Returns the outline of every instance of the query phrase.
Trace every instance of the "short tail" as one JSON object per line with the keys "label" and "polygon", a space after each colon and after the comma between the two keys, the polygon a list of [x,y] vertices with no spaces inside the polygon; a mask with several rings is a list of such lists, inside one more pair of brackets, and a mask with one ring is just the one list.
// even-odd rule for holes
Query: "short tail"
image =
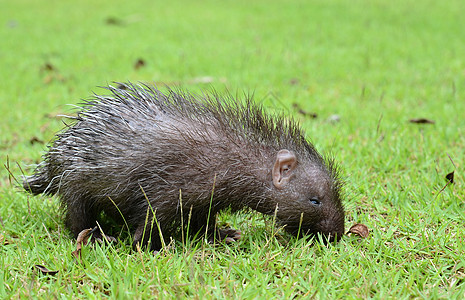
{"label": "short tail", "polygon": [[34,195],[42,194],[43,193],[50,194],[54,194],[54,191],[50,189],[50,183],[46,174],[41,173],[37,173],[31,176],[24,177],[23,184],[23,188],[28,192]]}

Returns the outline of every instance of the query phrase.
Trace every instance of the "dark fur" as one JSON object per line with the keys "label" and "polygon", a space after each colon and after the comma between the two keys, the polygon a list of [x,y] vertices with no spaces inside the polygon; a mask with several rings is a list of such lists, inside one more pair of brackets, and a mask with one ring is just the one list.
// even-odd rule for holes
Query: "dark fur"
{"label": "dark fur", "polygon": [[[192,207],[190,226],[193,233],[201,230],[207,222],[212,190],[214,186],[211,216],[226,208],[236,211],[248,207],[266,214],[274,214],[277,205],[277,219],[290,232],[319,233],[339,239],[344,231],[344,214],[340,193],[341,184],[336,167],[332,160],[325,160],[304,137],[297,124],[280,116],[266,114],[260,106],[254,105],[249,98],[242,104],[230,96],[222,97],[214,93],[200,96],[169,90],[165,93],[152,87],[127,84],[117,88],[109,86],[110,96],[97,96],[85,102],[74,123],[59,134],[33,175],[24,181],[24,188],[34,194],[59,194],[66,212],[66,224],[75,236],[83,229],[93,227],[101,212],[122,223],[121,216],[112,202],[116,204],[127,222],[135,231],[135,242],[147,243],[147,239],[141,240],[150,203],[165,238],[175,235],[180,226],[181,216],[179,196],[181,191],[185,224]],[[292,180],[283,190],[275,188],[270,177],[277,151],[287,149],[296,153],[298,164]],[[156,228],[152,233],[152,249],[158,249],[162,245]],[[314,205],[308,200],[318,194],[321,205]]]}

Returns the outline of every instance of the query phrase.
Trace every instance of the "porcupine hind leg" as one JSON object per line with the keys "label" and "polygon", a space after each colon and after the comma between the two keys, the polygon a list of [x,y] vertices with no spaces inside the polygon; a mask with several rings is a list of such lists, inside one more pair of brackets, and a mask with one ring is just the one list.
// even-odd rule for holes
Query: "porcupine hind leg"
{"label": "porcupine hind leg", "polygon": [[[230,243],[238,241],[241,237],[241,232],[240,230],[228,227],[229,228],[217,228],[216,236],[216,240],[223,241],[227,243]],[[212,238],[209,239],[212,240]]]}
{"label": "porcupine hind leg", "polygon": [[167,234],[163,238],[168,238],[169,233],[165,231],[163,227],[158,228],[156,222],[151,222],[151,218],[148,219],[149,222],[141,222],[137,227],[134,234],[132,247],[137,250],[137,244],[140,247],[145,247],[149,246],[151,250],[155,250],[157,251],[161,249],[163,245],[162,239],[159,233],[161,229],[162,234]]}
{"label": "porcupine hind leg", "polygon": [[79,195],[74,194],[70,195],[66,195],[62,196],[62,201],[66,208],[66,214],[65,223],[67,227],[76,239],[84,229],[92,229],[92,242],[99,241],[105,239],[108,241],[113,242],[117,240],[113,237],[102,233],[101,229],[97,225],[97,218],[102,210],[98,208],[95,201],[90,197],[86,197]]}
{"label": "porcupine hind leg", "polygon": [[[207,224],[208,228],[206,232],[209,242],[213,243],[216,241],[222,241],[228,243],[238,241],[241,237],[241,231],[228,227],[223,228],[219,228],[216,222],[216,217],[213,213],[208,219],[208,212],[201,210],[193,210],[192,215],[197,216],[195,219],[191,219],[189,225],[189,233],[191,236],[200,235],[205,235],[205,229]],[[203,216],[202,218],[199,216]]]}

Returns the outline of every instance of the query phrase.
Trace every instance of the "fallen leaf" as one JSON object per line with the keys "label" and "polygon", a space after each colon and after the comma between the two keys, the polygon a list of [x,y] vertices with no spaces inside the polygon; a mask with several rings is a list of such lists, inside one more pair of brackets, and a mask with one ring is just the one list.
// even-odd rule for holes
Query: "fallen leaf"
{"label": "fallen leaf", "polygon": [[29,141],[31,145],[38,143],[40,144],[44,144],[44,141],[43,141],[38,138],[39,137],[33,136]]}
{"label": "fallen leaf", "polygon": [[86,245],[91,234],[97,227],[94,228],[91,228],[82,230],[78,235],[76,242],[76,250],[72,252],[72,254],[76,259],[80,260],[81,252],[82,245]]}
{"label": "fallen leaf", "polygon": [[453,171],[449,173],[448,173],[445,178],[452,184],[454,183],[454,171]]}
{"label": "fallen leaf", "polygon": [[317,113],[312,112],[308,112],[301,108],[298,103],[293,103],[293,107],[297,110],[298,113],[306,117],[310,117],[310,118],[314,119],[318,117]]}
{"label": "fallen leaf", "polygon": [[314,119],[318,117],[317,113],[312,112],[308,112],[301,109],[300,111],[299,109],[299,113],[303,115],[311,118]]}
{"label": "fallen leaf", "polygon": [[357,235],[363,238],[367,238],[369,235],[369,230],[367,226],[366,225],[357,223],[358,224],[354,224],[349,230],[348,233]]}
{"label": "fallen leaf", "polygon": [[42,66],[41,70],[46,71],[54,71],[56,70],[55,66],[50,63],[46,62],[48,63],[46,63]]}
{"label": "fallen leaf", "polygon": [[289,84],[292,85],[298,85],[300,82],[300,80],[296,78],[292,78],[291,80],[290,78]]}
{"label": "fallen leaf", "polygon": [[47,275],[52,275],[52,276],[58,273],[60,271],[52,271],[46,268],[45,266],[41,265],[36,265],[32,268],[34,269],[34,268],[40,271],[44,274]]}
{"label": "fallen leaf", "polygon": [[123,21],[121,19],[114,17],[108,17],[105,21],[106,24],[111,25],[121,26],[125,25]]}
{"label": "fallen leaf", "polygon": [[429,119],[423,118],[413,118],[415,119],[410,119],[409,121],[410,123],[423,124],[435,124],[435,121]]}
{"label": "fallen leaf", "polygon": [[[72,251],[72,255],[78,260],[82,259],[81,258],[81,252],[82,246],[87,244],[89,242],[89,238],[92,236],[91,244],[92,243],[97,242],[102,243],[105,241],[109,243],[117,243],[117,239],[111,236],[100,233],[96,231],[100,229],[97,225],[93,228],[85,229],[80,232],[76,240],[76,250]],[[97,232],[97,234],[93,233]]]}
{"label": "fallen leaf", "polygon": [[146,64],[145,60],[144,60],[140,58],[135,62],[134,67],[134,69],[137,70],[145,66]]}

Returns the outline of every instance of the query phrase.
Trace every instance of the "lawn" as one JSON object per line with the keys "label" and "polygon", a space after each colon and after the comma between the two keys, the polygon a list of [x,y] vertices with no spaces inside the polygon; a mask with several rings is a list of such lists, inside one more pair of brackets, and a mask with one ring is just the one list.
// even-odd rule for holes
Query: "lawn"
{"label": "lawn", "polygon": [[[465,298],[465,186],[464,182],[465,148],[465,24],[463,20],[464,2],[459,0],[441,1],[322,0],[194,1],[42,1],[21,0],[4,2],[0,14],[0,73],[2,85],[0,92],[0,158],[3,166],[0,172],[0,298],[179,298],[350,298]],[[360,222],[370,229],[367,239],[348,234],[338,244],[324,245],[290,237],[273,224],[273,219],[248,210],[237,214],[222,213],[219,220],[243,231],[242,239],[234,244],[211,245],[202,241],[174,242],[158,253],[131,250],[129,235],[123,233],[119,244],[85,246],[78,264],[71,253],[77,246],[64,225],[57,198],[26,195],[15,181],[23,173],[30,174],[45,152],[48,143],[63,126],[61,115],[74,113],[73,106],[115,81],[143,82],[182,87],[194,92],[213,88],[221,93],[250,94],[269,111],[284,113],[297,119],[318,150],[332,155],[341,167],[345,184],[346,228]],[[39,271],[34,265],[42,265],[58,274]],[[454,170],[453,184],[445,177]]]}

